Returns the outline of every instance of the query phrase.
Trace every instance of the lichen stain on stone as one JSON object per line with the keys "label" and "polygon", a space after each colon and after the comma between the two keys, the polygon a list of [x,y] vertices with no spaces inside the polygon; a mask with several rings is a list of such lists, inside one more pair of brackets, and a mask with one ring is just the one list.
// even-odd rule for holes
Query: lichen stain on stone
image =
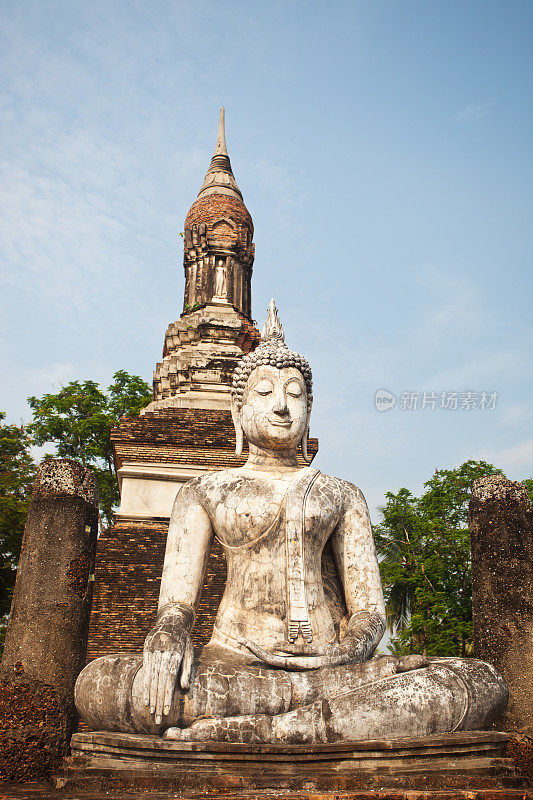
{"label": "lichen stain on stone", "polygon": [[97,479],[95,473],[87,469],[77,462],[71,459],[51,459],[42,464],[37,473],[33,489],[33,497],[45,499],[61,496],[76,496],[97,507],[99,499]]}
{"label": "lichen stain on stone", "polygon": [[91,558],[87,553],[83,553],[71,561],[67,571],[68,583],[68,589],[72,591],[83,600],[87,590],[88,581],[91,564]]}
{"label": "lichen stain on stone", "polygon": [[522,504],[527,508],[531,507],[526,487],[523,483],[509,480],[502,475],[497,474],[484,476],[474,481],[472,489],[472,497],[481,503],[493,501],[517,501]]}

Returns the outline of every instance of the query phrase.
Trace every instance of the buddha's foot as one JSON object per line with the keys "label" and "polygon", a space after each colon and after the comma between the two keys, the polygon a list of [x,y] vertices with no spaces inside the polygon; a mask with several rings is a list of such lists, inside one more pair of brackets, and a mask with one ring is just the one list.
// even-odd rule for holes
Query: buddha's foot
{"label": "buddha's foot", "polygon": [[400,673],[423,668],[428,666],[428,659],[421,655],[414,654],[412,655],[407,655],[397,659],[396,668],[397,673]]}
{"label": "buddha's foot", "polygon": [[198,719],[189,728],[169,727],[163,735],[163,739],[170,740],[203,742],[207,741],[228,742],[234,743],[239,742],[249,743],[270,742],[273,738],[273,722],[274,718],[266,715],[251,715],[237,717]]}

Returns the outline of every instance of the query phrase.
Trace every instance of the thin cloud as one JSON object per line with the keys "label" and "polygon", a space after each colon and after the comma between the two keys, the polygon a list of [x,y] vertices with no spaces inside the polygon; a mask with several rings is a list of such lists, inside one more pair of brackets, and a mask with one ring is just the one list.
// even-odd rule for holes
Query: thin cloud
{"label": "thin cloud", "polygon": [[460,364],[454,365],[447,369],[437,371],[428,377],[421,389],[437,390],[454,391],[470,390],[499,391],[503,380],[511,378],[524,366],[522,357],[520,353],[511,349],[498,352],[493,351],[485,353],[478,350]]}
{"label": "thin cloud", "polygon": [[502,468],[505,473],[516,473],[517,470],[523,474],[525,469],[525,471],[533,472],[533,438],[514,445],[497,450],[484,450],[483,456],[486,460]]}
{"label": "thin cloud", "polygon": [[481,331],[486,327],[487,317],[480,298],[479,288],[473,280],[464,275],[441,269],[431,264],[426,264],[415,276],[413,282],[427,292],[424,304],[425,312],[418,324],[414,325],[408,344],[412,347],[427,349],[443,342],[449,342],[451,338],[461,337],[465,339],[478,338]]}
{"label": "thin cloud", "polygon": [[503,427],[516,428],[523,429],[523,426],[528,425],[533,418],[533,410],[530,405],[523,403],[514,403],[504,407],[501,411],[501,423]]}
{"label": "thin cloud", "polygon": [[35,369],[28,370],[25,374],[27,384],[35,390],[36,394],[43,392],[58,392],[68,382],[77,378],[76,369],[74,364],[66,362],[64,363],[59,362],[47,364]]}
{"label": "thin cloud", "polygon": [[456,114],[456,121],[461,123],[477,121],[488,116],[493,105],[493,100],[488,101],[472,103],[467,106]]}

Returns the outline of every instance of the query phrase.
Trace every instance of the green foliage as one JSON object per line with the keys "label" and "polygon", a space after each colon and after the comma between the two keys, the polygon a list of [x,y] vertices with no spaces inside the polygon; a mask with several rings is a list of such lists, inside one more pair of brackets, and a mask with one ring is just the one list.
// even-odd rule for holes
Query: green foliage
{"label": "green foliage", "polygon": [[104,393],[94,381],[72,381],[55,394],[45,394],[41,398],[29,397],[28,402],[33,412],[33,421],[29,427],[36,445],[55,444],[57,456],[77,459],[97,473],[100,492],[100,510],[102,522],[107,525],[111,524],[113,511],[119,500],[110,435],[111,428],[116,426],[123,415],[138,415],[141,409],[151,401],[152,395],[148,384],[141,378],[120,370],[114,374],[112,383]]}
{"label": "green foliage", "polygon": [[470,548],[468,525],[468,505],[472,482],[480,476],[502,472],[486,462],[470,460],[455,470],[436,470],[432,478],[424,484],[426,491],[418,498],[403,487],[396,493],[386,493],[386,503],[381,509],[383,520],[374,530],[386,603],[388,624],[392,635],[390,646],[394,654],[424,653],[428,655],[455,656],[468,655],[472,648],[472,626]]}
{"label": "green foliage", "polygon": [[530,501],[533,506],[533,478],[528,478],[523,481],[523,482],[526,487]]}
{"label": "green foliage", "polygon": [[25,426],[10,425],[4,424],[5,413],[0,412],[0,651],[3,646],[3,641],[15,583],[16,568],[20,551],[26,516],[31,497],[31,491],[36,470],[36,466],[30,453],[31,439]]}

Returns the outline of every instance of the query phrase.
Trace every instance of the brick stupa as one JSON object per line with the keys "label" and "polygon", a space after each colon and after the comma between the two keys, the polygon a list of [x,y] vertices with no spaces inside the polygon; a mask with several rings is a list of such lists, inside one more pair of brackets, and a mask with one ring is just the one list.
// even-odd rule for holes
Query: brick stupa
{"label": "brick stupa", "polygon": [[[98,542],[93,603],[89,633],[88,660],[118,651],[142,651],[144,639],[155,619],[169,518],[176,493],[182,483],[207,471],[243,465],[248,452],[235,456],[235,436],[230,413],[230,387],[232,371],[243,354],[255,349],[261,338],[251,319],[251,281],[254,258],[253,223],[233,174],[225,143],[224,112],[221,108],[219,132],[215,151],[200,191],[185,220],[184,241],[185,286],[183,312],[166,330],[162,361],[156,365],[153,381],[153,400],[138,417],[123,418],[111,435],[122,501],[113,526],[102,534]],[[210,556],[201,604],[192,637],[196,647],[208,642],[225,583],[226,565],[219,543],[215,542]],[[317,439],[309,439],[308,454],[312,459],[318,450]]]}

